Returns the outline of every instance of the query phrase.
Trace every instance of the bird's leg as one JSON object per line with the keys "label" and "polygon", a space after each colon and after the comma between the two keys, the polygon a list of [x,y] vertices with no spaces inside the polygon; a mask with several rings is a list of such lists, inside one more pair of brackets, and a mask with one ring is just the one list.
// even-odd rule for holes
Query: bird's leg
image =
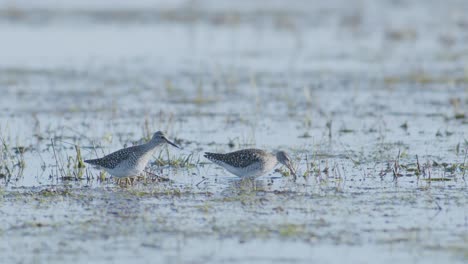
{"label": "bird's leg", "polygon": [[117,177],[116,182],[120,187],[124,187],[124,186],[128,185],[128,178],[122,178],[124,179],[120,178],[118,178]]}
{"label": "bird's leg", "polygon": [[121,182],[120,186],[121,185],[122,186],[127,185],[128,178],[126,177],[120,180]]}

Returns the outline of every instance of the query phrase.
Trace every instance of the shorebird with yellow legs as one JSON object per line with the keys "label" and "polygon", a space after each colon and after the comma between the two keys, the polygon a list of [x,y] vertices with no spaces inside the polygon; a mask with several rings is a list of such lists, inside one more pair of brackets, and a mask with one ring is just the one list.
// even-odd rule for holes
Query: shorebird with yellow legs
{"label": "shorebird with yellow legs", "polygon": [[177,148],[181,148],[168,139],[163,132],[159,131],[153,134],[153,136],[151,140],[144,144],[134,146],[122,149],[97,159],[85,160],[85,162],[106,171],[111,175],[119,179],[126,178],[137,177],[143,172],[156,148],[161,145],[167,143]]}
{"label": "shorebird with yellow legs", "polygon": [[221,166],[231,173],[242,178],[253,178],[261,176],[273,170],[276,165],[280,163],[287,167],[292,175],[296,178],[296,173],[293,167],[292,162],[287,153],[283,151],[279,151],[274,154],[258,149],[245,149],[237,151],[223,154],[206,152],[204,156],[205,157],[214,163]]}

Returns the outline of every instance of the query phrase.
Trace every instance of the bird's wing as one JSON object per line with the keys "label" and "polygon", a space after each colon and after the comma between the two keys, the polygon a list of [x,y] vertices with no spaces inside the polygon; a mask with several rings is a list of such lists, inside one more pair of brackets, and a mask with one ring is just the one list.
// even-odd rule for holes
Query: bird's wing
{"label": "bird's wing", "polygon": [[244,168],[249,166],[257,162],[261,162],[261,156],[263,153],[263,151],[255,149],[244,149],[246,150],[241,150],[229,153],[224,154],[212,153],[208,153],[210,152],[205,153],[205,157],[212,161],[216,163],[222,162],[231,166],[240,168]]}
{"label": "bird's wing", "polygon": [[103,157],[98,159],[86,160],[84,161],[87,163],[100,166],[104,168],[112,169],[116,167],[118,164],[124,160],[126,160],[131,157],[135,151],[136,146],[132,146],[132,147],[125,148],[114,152],[107,155]]}

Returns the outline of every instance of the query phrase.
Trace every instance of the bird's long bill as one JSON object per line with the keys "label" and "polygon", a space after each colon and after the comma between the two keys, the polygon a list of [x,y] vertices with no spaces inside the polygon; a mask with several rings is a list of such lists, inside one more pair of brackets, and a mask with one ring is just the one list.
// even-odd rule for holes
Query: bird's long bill
{"label": "bird's long bill", "polygon": [[180,149],[180,147],[166,138],[164,138],[167,143],[175,147]]}
{"label": "bird's long bill", "polygon": [[290,171],[291,174],[295,177],[297,177],[296,173],[291,163],[292,162],[287,162],[286,166]]}

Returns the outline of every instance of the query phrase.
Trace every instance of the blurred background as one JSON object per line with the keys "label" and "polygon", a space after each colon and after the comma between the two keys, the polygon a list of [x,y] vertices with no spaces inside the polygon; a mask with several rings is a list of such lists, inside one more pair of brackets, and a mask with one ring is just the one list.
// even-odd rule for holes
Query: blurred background
{"label": "blurred background", "polygon": [[[256,143],[266,145],[273,141],[280,144],[303,144],[304,140],[296,140],[299,136],[312,137],[317,142],[329,139],[328,123],[335,132],[396,129],[395,133],[406,134],[398,128],[403,124],[417,133],[410,133],[409,141],[418,140],[420,129],[432,136],[466,123],[464,116],[466,111],[468,70],[466,42],[468,37],[468,21],[465,15],[465,1],[341,1],[162,1],[158,0],[136,1],[13,1],[1,0],[0,5],[0,31],[2,39],[0,53],[0,79],[3,95],[0,102],[4,114],[1,118],[4,122],[7,116],[24,114],[17,122],[17,136],[27,141],[31,138],[30,120],[22,124],[33,112],[36,120],[67,117],[73,122],[93,123],[94,136],[101,137],[108,132],[135,133],[140,137],[145,117],[154,130],[160,127],[154,117],[162,112],[179,121],[173,124],[176,135],[203,141],[207,132],[227,125],[226,134],[212,135],[219,141],[240,136],[244,138],[239,144]],[[460,120],[453,123],[432,123],[435,117]],[[369,136],[362,141],[353,135],[351,142],[369,143]],[[119,128],[119,121],[137,123]],[[221,117],[223,123],[212,121]]]}

